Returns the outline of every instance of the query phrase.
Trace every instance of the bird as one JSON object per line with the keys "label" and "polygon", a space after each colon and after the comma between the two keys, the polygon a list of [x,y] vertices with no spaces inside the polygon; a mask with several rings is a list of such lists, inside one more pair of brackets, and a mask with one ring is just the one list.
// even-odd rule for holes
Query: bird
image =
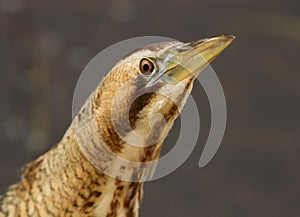
{"label": "bird", "polygon": [[143,187],[145,179],[153,174],[153,168],[145,168],[143,163],[154,162],[159,158],[163,143],[190,94],[195,80],[205,67],[221,53],[236,37],[229,35],[218,35],[186,43],[175,41],[162,42],[148,45],[133,51],[115,64],[91,94],[73,120],[60,141],[49,150],[23,168],[20,180],[16,183],[9,186],[7,191],[0,198],[0,217],[44,217],[51,216],[72,217],[138,217],[143,193]]}

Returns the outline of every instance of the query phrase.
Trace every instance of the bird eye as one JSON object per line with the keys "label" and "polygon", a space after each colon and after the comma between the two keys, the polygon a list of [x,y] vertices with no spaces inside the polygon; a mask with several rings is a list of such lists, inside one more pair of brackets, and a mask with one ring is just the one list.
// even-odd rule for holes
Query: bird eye
{"label": "bird eye", "polygon": [[140,63],[140,70],[144,75],[148,75],[152,73],[153,72],[155,67],[154,66],[152,62],[147,59],[145,59],[145,58],[141,60]]}

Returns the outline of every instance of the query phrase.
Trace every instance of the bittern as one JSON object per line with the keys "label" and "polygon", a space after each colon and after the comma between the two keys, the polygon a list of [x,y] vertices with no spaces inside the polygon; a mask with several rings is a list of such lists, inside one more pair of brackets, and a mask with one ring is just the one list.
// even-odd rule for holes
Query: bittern
{"label": "bittern", "polygon": [[[183,107],[192,89],[193,83],[202,70],[228,46],[234,40],[233,36],[222,35],[185,43],[175,41],[149,45],[132,53],[125,57],[116,64],[89,97],[59,143],[47,152],[34,161],[25,166],[20,181],[16,184],[10,186],[8,191],[1,197],[0,208],[0,217],[13,216],[31,217],[36,216],[61,216],[134,217],[138,216],[141,201],[143,184],[143,168],[127,169],[127,165],[116,163],[115,158],[107,157],[107,150],[119,158],[126,159],[126,162],[150,162],[159,158],[161,148],[164,140]],[[98,139],[93,140],[93,135],[86,135],[90,133],[96,134]],[[118,175],[114,177],[108,171],[113,171]]]}

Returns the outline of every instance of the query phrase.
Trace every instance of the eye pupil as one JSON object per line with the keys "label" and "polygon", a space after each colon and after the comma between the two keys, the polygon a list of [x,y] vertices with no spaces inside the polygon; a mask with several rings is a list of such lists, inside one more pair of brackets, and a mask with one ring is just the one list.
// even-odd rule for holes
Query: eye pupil
{"label": "eye pupil", "polygon": [[154,66],[152,62],[150,60],[146,59],[142,59],[140,62],[140,70],[142,74],[147,75],[151,74],[154,70]]}
{"label": "eye pupil", "polygon": [[149,71],[150,68],[148,64],[144,64],[143,67],[144,72],[145,71]]}

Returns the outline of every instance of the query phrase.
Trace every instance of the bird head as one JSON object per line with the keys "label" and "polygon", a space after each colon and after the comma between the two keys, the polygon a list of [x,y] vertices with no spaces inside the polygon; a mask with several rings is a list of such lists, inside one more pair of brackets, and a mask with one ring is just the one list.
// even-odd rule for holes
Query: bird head
{"label": "bird head", "polygon": [[96,90],[93,102],[93,113],[95,117],[96,123],[102,142],[112,151],[119,156],[131,161],[144,162],[153,160],[158,158],[163,141],[171,128],[175,120],[178,116],[190,93],[195,79],[208,64],[214,59],[234,40],[233,36],[222,35],[185,43],[175,41],[148,45],[129,54],[116,64],[102,81]]}

